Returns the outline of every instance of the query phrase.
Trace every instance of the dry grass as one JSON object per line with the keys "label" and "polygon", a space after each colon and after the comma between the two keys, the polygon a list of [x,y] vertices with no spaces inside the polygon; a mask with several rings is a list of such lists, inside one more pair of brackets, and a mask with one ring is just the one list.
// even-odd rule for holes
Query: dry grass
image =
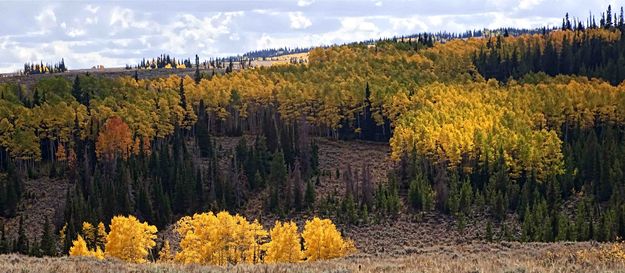
{"label": "dry grass", "polygon": [[263,67],[277,65],[283,65],[290,64],[290,60],[293,58],[297,60],[304,60],[306,63],[308,60],[308,54],[307,52],[305,53],[300,53],[283,55],[274,57],[268,58],[264,60],[256,60],[252,61],[253,66],[258,67]]}
{"label": "dry grass", "polygon": [[14,255],[0,255],[0,272],[20,273],[85,272],[95,273],[122,272],[160,272],[164,273],[185,272],[191,273],[208,272],[278,272],[282,273],[299,272],[325,272],[329,273],[350,272],[382,273],[401,272],[452,272],[456,273],[467,272],[625,272],[625,262],[619,261],[589,258],[577,254],[583,251],[599,251],[604,246],[588,243],[526,244],[514,243],[501,243],[497,244],[480,244],[425,248],[416,253],[408,255],[390,256],[359,255],[330,261],[279,265],[240,265],[228,267],[210,267],[193,265],[153,264],[136,265],[110,260],[101,261],[85,258],[66,257],[58,258],[36,258]]}

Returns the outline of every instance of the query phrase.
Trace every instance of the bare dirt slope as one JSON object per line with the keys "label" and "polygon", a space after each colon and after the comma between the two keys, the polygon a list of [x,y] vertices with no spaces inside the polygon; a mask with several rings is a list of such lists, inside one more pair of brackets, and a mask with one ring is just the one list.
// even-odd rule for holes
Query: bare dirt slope
{"label": "bare dirt slope", "polygon": [[20,217],[23,217],[25,233],[31,242],[35,239],[39,240],[43,230],[45,219],[49,219],[51,227],[54,223],[59,221],[62,216],[63,211],[66,201],[66,192],[70,185],[66,179],[52,179],[46,177],[37,179],[25,181],[25,192],[23,197],[18,205],[18,212],[16,217],[7,219],[0,218],[0,222],[4,222],[7,233],[13,235],[12,237],[17,237]]}

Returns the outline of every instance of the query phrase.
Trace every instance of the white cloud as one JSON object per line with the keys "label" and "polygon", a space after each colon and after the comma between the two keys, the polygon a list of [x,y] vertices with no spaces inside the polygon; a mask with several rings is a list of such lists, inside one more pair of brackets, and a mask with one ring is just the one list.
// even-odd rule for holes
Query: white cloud
{"label": "white cloud", "polygon": [[72,28],[67,33],[67,35],[74,38],[75,37],[83,36],[84,35],[86,31],[84,29]]}
{"label": "white cloud", "polygon": [[380,31],[377,26],[363,17],[346,17],[341,19],[341,28],[337,31],[340,33],[342,32],[344,34],[349,35],[349,33],[375,33]]}
{"label": "white cloud", "polygon": [[139,16],[131,9],[118,7],[114,7],[111,12],[109,22],[110,29],[109,36],[114,36],[121,32],[132,28],[135,29],[146,32],[152,32],[159,31],[159,24],[143,19]]}
{"label": "white cloud", "polygon": [[297,5],[301,7],[305,7],[310,5],[314,3],[314,0],[298,0]]}
{"label": "white cloud", "polygon": [[[590,10],[599,15],[610,3],[617,7],[615,0],[596,0],[583,3],[578,0],[557,0],[553,3],[543,0],[447,0],[444,4],[431,0],[403,0],[399,1],[375,0],[338,0],[330,1],[300,0],[289,3],[265,1],[223,1],[210,5],[181,5],[174,1],[162,1],[157,4],[145,5],[146,1],[106,1],[88,0],[74,1],[52,0],[45,3],[30,1],[11,1],[0,4],[4,12],[0,18],[0,71],[7,72],[20,68],[24,62],[39,61],[54,63],[63,57],[70,68],[91,67],[95,65],[120,66],[144,58],[151,58],[163,53],[168,53],[177,58],[193,57],[197,53],[202,58],[238,54],[253,50],[271,47],[303,47],[341,43],[416,33],[445,31],[460,32],[467,30],[508,26],[530,28],[546,25],[559,25],[565,12],[569,12],[571,17],[584,19]],[[416,5],[420,9],[408,9]],[[27,20],[32,24],[19,23]]]}
{"label": "white cloud", "polygon": [[99,6],[96,6],[89,4],[85,7],[85,11],[86,10],[93,14],[96,14],[100,8]]}
{"label": "white cloud", "polygon": [[304,16],[302,12],[289,12],[288,14],[290,21],[290,27],[293,29],[305,29],[311,26],[312,24],[311,20],[305,16]]}
{"label": "white cloud", "polygon": [[167,40],[162,44],[161,48],[166,51],[180,54],[189,53],[198,53],[215,54],[213,47],[221,37],[233,38],[234,36],[230,35],[230,26],[233,22],[234,18],[243,16],[245,12],[224,12],[208,17],[203,17],[199,18],[190,14],[185,14],[177,16],[173,22],[167,25],[163,25],[160,35]]}
{"label": "white cloud", "polygon": [[116,39],[112,41],[113,44],[120,47],[127,47],[131,44],[133,40],[131,39]]}
{"label": "white cloud", "polygon": [[366,17],[345,17],[340,19],[340,26],[337,30],[323,33],[308,35],[303,37],[299,36],[281,36],[264,33],[254,41],[254,49],[289,47],[303,47],[324,45],[333,44],[340,44],[349,42],[367,40],[382,37],[388,37],[392,36],[392,31],[382,31],[372,22]]}
{"label": "white cloud", "polygon": [[561,17],[548,18],[533,16],[526,17],[522,18],[510,18],[510,17],[500,13],[491,13],[490,15],[492,19],[490,23],[484,27],[494,29],[503,26],[513,26],[519,28],[525,28],[529,29],[534,28],[545,26],[549,27],[561,25]]}
{"label": "white cloud", "polygon": [[53,8],[51,7],[45,7],[38,15],[34,17],[40,27],[39,34],[43,34],[47,33],[53,28],[57,26],[57,20],[56,15]]}
{"label": "white cloud", "polygon": [[520,0],[520,2],[518,6],[519,9],[524,10],[528,10],[535,7],[543,2],[543,0]]}
{"label": "white cloud", "polygon": [[85,19],[85,23],[89,25],[93,24],[97,24],[99,20],[98,21],[98,17],[88,17]]}
{"label": "white cloud", "polygon": [[415,17],[401,18],[390,17],[388,22],[392,25],[392,30],[396,33],[406,33],[425,32],[429,29],[427,24],[418,16],[413,16]]}
{"label": "white cloud", "polygon": [[134,16],[134,14],[132,10],[128,9],[123,9],[119,7],[115,7],[111,12],[111,14],[109,24],[111,26],[115,26],[115,25],[119,26],[123,28],[127,28],[129,27]]}

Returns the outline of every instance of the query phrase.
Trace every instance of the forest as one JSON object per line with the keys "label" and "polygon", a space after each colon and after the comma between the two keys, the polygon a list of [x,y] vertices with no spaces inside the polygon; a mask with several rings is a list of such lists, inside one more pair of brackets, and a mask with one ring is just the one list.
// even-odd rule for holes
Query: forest
{"label": "forest", "polygon": [[[452,217],[461,224],[477,210],[485,213],[484,239],[530,242],[589,241],[610,242],[625,237],[625,27],[622,7],[619,16],[609,8],[597,24],[593,16],[586,22],[571,22],[567,13],[561,28],[550,30],[493,32],[444,38],[428,34],[309,49],[308,63],[252,68],[220,74],[143,79],[136,77],[108,78],[84,74],[69,80],[59,76],[43,78],[30,86],[16,83],[0,83],[0,220],[19,219],[19,232],[11,233],[1,228],[0,252],[55,256],[76,253],[99,257],[105,245],[87,232],[102,223],[102,233],[111,237],[115,226],[124,225],[118,215],[132,215],[127,225],[143,223],[151,235],[174,224],[183,235],[193,228],[195,220],[242,224],[267,236],[262,224],[245,218],[244,214],[251,205],[259,205],[262,218],[289,220],[306,214],[326,218],[342,228],[433,212]],[[388,143],[393,166],[382,181],[374,181],[370,167],[321,170],[318,140]],[[62,179],[68,181],[66,202],[55,216],[45,221],[44,233],[26,237],[18,204],[26,197],[26,180]],[[166,258],[198,263],[220,264],[264,258],[290,261],[269,250],[249,249],[259,241],[250,238],[241,251],[218,257],[207,257],[185,250],[184,245],[202,245],[201,236],[179,241],[180,252],[173,258],[164,239],[156,246]],[[200,67],[199,59],[178,61],[163,55],[155,61],[143,61],[137,66],[143,69],[171,66]],[[343,183],[337,192],[318,194],[322,176],[335,176]],[[275,224],[276,235],[297,232],[287,222]],[[239,141],[231,151],[221,146],[219,138],[237,137]],[[336,258],[352,250],[347,241]],[[250,204],[253,196],[262,196],[263,204]],[[145,261],[145,253],[128,261]],[[502,235],[494,236],[494,226],[500,227]],[[507,226],[513,218],[518,226]],[[314,257],[310,252],[297,257]]]}

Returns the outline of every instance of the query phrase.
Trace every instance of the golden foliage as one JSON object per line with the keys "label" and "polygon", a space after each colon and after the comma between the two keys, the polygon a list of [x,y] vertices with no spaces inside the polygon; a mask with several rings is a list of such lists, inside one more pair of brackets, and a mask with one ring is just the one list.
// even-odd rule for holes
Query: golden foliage
{"label": "golden foliage", "polygon": [[185,263],[192,263],[218,265],[234,264],[241,263],[256,263],[260,261],[260,253],[262,240],[267,236],[267,233],[257,221],[250,223],[244,217],[237,215],[231,215],[227,212],[223,211],[216,215],[211,212],[207,213],[196,214],[191,217],[184,217],[177,222],[176,230],[182,238],[180,244],[181,251],[177,253],[175,259],[180,262]]}
{"label": "golden foliage", "polygon": [[271,242],[265,245],[266,253],[265,261],[268,263],[292,263],[301,261],[303,255],[300,244],[300,236],[297,229],[297,225],[293,222],[284,222],[276,221],[275,226],[270,230]]}
{"label": "golden foliage", "polygon": [[61,245],[65,242],[67,230],[67,223],[65,223],[63,227],[59,230],[59,244],[61,244]]}
{"label": "golden foliage", "polygon": [[73,245],[71,247],[69,251],[69,255],[72,256],[90,256],[90,252],[85,241],[82,236],[78,235],[77,239],[73,241]]}
{"label": "golden foliage", "polygon": [[78,235],[77,239],[73,241],[73,244],[69,251],[69,255],[72,256],[80,256],[93,257],[100,260],[104,259],[104,254],[99,246],[95,248],[97,249],[93,250],[88,249],[86,241],[84,240],[82,236]]}
{"label": "golden foliage", "polygon": [[128,262],[141,263],[146,262],[146,257],[148,254],[148,250],[155,246],[155,241],[157,228],[147,223],[142,223],[132,215],[127,217],[121,216],[116,216],[111,220],[110,231],[106,239],[105,255],[108,257],[115,257]]}
{"label": "golden foliage", "polygon": [[308,262],[309,261],[323,260],[341,257],[345,256],[355,251],[355,248],[352,241],[344,240],[334,224],[328,219],[320,219],[314,216],[313,220],[307,221],[306,222],[302,236],[304,240],[304,256]]}
{"label": "golden foliage", "polygon": [[97,229],[93,227],[94,226],[87,222],[83,222],[82,229],[82,234],[86,240],[88,242],[92,245],[94,245],[96,240],[96,237]]}
{"label": "golden foliage", "polygon": [[169,240],[165,240],[165,241],[160,251],[159,252],[159,257],[158,261],[160,262],[164,262],[165,263],[170,262],[174,260],[174,258],[170,245]]}
{"label": "golden foliage", "polygon": [[[480,83],[459,85],[437,84],[428,85],[418,90],[419,95],[411,98],[412,105],[398,120],[390,143],[393,157],[397,159],[404,153],[415,149],[420,153],[440,162],[448,162],[450,166],[458,166],[466,158],[480,160],[493,162],[501,149],[507,164],[510,168],[512,177],[516,176],[522,171],[535,172],[541,181],[550,175],[560,174],[563,169],[561,142],[556,131],[562,121],[555,122],[557,116],[562,120],[567,118],[564,113],[555,113],[552,106],[544,103],[552,101],[542,96],[543,92],[537,92],[531,85],[501,87],[490,81],[486,83]],[[545,120],[545,113],[551,115],[552,123],[549,127]]]}
{"label": "golden foliage", "polygon": [[100,222],[97,227],[95,242],[96,246],[100,248],[104,248],[106,244],[106,239],[108,235],[106,232],[104,224],[101,222]]}

